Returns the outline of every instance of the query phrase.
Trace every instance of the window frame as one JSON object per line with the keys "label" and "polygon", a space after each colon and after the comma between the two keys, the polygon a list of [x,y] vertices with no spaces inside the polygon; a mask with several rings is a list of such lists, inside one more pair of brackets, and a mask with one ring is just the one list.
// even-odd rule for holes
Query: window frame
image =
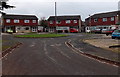
{"label": "window frame", "polygon": [[[24,20],[24,24],[25,23],[30,23],[30,20]],[[29,22],[27,22],[27,21],[28,21]]]}
{"label": "window frame", "polygon": [[19,23],[21,21],[18,19],[14,19],[14,23]]}
{"label": "window frame", "polygon": [[[9,23],[12,21],[10,19],[6,19],[6,23]],[[8,21],[9,21],[10,22],[8,22]]]}
{"label": "window frame", "polygon": [[77,20],[73,20],[74,23],[78,23],[78,21]]}
{"label": "window frame", "polygon": [[107,22],[108,19],[107,18],[103,18],[102,20],[103,22]]}
{"label": "window frame", "polygon": [[32,20],[32,23],[37,23],[37,20]]}
{"label": "window frame", "polygon": [[111,21],[115,21],[115,18],[113,17],[111,17]]}
{"label": "window frame", "polygon": [[50,21],[50,24],[53,24],[53,21]]}
{"label": "window frame", "polygon": [[95,17],[94,22],[98,22],[98,19],[96,18]]}
{"label": "window frame", "polygon": [[56,24],[61,24],[61,21],[57,20],[59,21],[56,21]]}
{"label": "window frame", "polygon": [[71,22],[71,20],[66,20],[66,22],[65,20],[66,24],[70,24]]}

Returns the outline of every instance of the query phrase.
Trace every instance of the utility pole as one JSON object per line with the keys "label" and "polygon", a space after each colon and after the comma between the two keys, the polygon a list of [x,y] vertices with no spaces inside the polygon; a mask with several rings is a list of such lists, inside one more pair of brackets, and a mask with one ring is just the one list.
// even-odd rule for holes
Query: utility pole
{"label": "utility pole", "polygon": [[55,31],[57,34],[57,22],[56,24],[57,20],[57,3],[55,1]]}

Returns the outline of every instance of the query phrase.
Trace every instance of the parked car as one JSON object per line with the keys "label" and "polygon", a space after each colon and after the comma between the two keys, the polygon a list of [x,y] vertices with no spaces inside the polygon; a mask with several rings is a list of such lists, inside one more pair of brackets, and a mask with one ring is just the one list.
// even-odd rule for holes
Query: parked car
{"label": "parked car", "polygon": [[115,30],[112,34],[112,39],[119,38],[120,38],[120,28],[119,30]]}
{"label": "parked car", "polygon": [[112,29],[102,29],[102,33],[107,35],[107,36],[113,33],[115,31]]}
{"label": "parked car", "polygon": [[74,28],[71,28],[70,31],[72,33],[78,33],[78,30]]}
{"label": "parked car", "polygon": [[8,28],[7,33],[12,34],[13,32],[13,30],[9,29]]}
{"label": "parked car", "polygon": [[95,29],[94,33],[101,33],[102,29]]}

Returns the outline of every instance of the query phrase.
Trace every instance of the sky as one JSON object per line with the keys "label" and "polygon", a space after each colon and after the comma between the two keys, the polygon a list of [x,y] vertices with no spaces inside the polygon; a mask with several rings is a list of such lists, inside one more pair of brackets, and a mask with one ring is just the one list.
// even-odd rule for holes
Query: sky
{"label": "sky", "polygon": [[54,10],[55,6],[55,2],[57,2],[57,16],[62,15],[81,15],[82,20],[84,21],[86,17],[87,18],[90,15],[92,15],[96,13],[109,12],[118,10],[118,1],[120,0],[9,0],[7,3],[11,5],[17,6],[16,7],[16,8],[4,10],[7,14],[20,14],[35,15],[40,19],[41,17],[45,17],[46,19],[50,16],[54,16],[55,14],[55,8]]}

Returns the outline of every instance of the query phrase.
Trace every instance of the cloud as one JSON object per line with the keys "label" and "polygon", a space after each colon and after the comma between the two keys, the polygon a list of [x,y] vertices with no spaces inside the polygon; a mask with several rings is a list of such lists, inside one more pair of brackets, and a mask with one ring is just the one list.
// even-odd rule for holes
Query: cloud
{"label": "cloud", "polygon": [[[113,11],[118,9],[117,2],[106,2],[108,3],[104,2],[57,2],[57,15],[81,15],[83,20],[87,17],[88,17],[89,14],[99,13],[102,12]],[[35,1],[31,0],[23,0],[25,1],[21,0],[10,0],[10,4],[13,5],[17,6],[15,7],[17,8],[5,10],[6,13],[11,14],[33,14],[38,16],[38,18],[42,17],[46,17],[47,18],[52,15],[53,17],[54,13],[54,2],[44,2],[47,1],[51,1],[49,0],[33,0]],[[56,0],[51,0],[54,1]]]}

